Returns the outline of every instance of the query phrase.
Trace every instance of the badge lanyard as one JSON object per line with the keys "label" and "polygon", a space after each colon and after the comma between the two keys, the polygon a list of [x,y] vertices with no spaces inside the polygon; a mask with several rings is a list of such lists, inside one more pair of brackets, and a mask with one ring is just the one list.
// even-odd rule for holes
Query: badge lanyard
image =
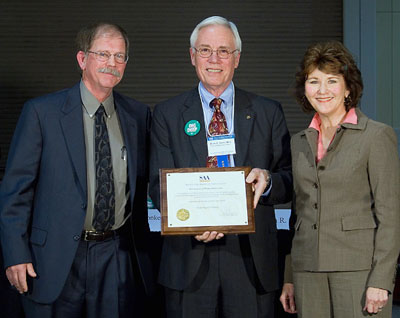
{"label": "badge lanyard", "polygon": [[[227,166],[228,161],[228,157],[236,153],[235,144],[235,135],[231,132],[233,131],[234,119],[235,92],[234,87],[233,86],[233,92],[232,109],[230,125],[228,129],[228,134],[224,135],[220,135],[212,136],[209,133],[209,123],[206,123],[206,116],[204,108],[203,110],[204,118],[206,129],[207,146],[208,150],[208,156],[217,156],[218,166],[223,167]],[[199,89],[199,94],[201,101],[202,106],[204,105],[202,97]]]}

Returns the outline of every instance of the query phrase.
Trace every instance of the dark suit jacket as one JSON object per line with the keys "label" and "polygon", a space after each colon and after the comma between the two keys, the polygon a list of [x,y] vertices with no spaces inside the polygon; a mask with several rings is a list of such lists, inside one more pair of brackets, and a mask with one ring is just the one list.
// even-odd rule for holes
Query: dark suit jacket
{"label": "dark suit jacket", "polygon": [[[0,190],[0,235],[4,258],[4,267],[32,261],[38,277],[32,280],[30,288],[30,298],[41,303],[51,303],[57,298],[61,291],[71,267],[80,238],[85,218],[87,201],[87,185],[86,160],[81,97],[78,83],[74,87],[28,101],[24,107],[16,128],[9,153],[6,172]],[[133,211],[133,219],[135,242],[135,251],[144,283],[147,288],[151,288],[151,267],[143,237],[148,229],[146,204],[148,173],[147,158],[150,121],[150,112],[147,106],[114,92],[114,101],[127,151],[128,171],[130,194],[129,208]]]}
{"label": "dark suit jacket", "polygon": [[[277,246],[277,232],[274,214],[273,205],[290,201],[292,194],[292,184],[290,148],[290,138],[280,104],[272,100],[237,89],[235,89],[235,104],[234,125],[236,152],[234,158],[236,166],[249,166],[268,169],[272,172],[273,187],[269,196],[261,199],[255,213],[256,233],[249,235],[252,256],[260,282],[266,291],[278,289]],[[157,208],[160,208],[159,185],[159,168],[205,167],[207,155],[207,148],[203,112],[197,87],[189,91],[156,106],[153,115],[151,145],[150,174],[150,194]],[[163,285],[173,289],[182,290],[190,284],[199,269],[204,253],[204,243],[198,242],[191,236],[177,237],[164,237],[159,282]],[[201,127],[200,132],[194,136],[188,136],[184,131],[185,124],[191,120],[197,120]]]}

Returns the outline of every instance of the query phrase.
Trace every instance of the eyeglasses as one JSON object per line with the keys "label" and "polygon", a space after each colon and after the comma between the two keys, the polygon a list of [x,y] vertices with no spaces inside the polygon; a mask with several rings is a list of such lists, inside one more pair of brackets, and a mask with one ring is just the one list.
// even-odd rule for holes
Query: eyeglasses
{"label": "eyeglasses", "polygon": [[217,56],[222,59],[226,59],[229,58],[230,55],[237,51],[239,51],[238,49],[231,51],[225,48],[220,48],[216,50],[212,50],[211,48],[207,47],[203,47],[197,48],[193,47],[194,50],[199,53],[200,56],[206,58],[210,57],[215,51],[217,55]]}
{"label": "eyeglasses", "polygon": [[96,51],[98,52],[92,51],[87,51],[87,53],[90,53],[95,54],[95,58],[100,62],[105,62],[109,60],[111,56],[114,56],[115,62],[122,64],[127,62],[129,58],[129,56],[128,56],[123,53],[118,53],[112,54],[106,51]]}

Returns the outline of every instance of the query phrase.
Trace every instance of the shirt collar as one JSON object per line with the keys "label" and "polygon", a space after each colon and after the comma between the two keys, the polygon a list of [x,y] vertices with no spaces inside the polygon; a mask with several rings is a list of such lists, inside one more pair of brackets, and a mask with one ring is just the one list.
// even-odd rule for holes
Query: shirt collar
{"label": "shirt collar", "polygon": [[[341,123],[342,124],[348,123],[351,124],[357,125],[358,121],[358,118],[354,107],[349,110]],[[309,128],[313,128],[320,132],[321,119],[318,113],[315,113],[314,117],[313,117],[311,122],[309,126]]]}
{"label": "shirt collar", "polygon": [[99,102],[92,94],[87,88],[83,81],[81,79],[80,86],[80,90],[82,102],[84,108],[90,117],[92,118],[96,112],[100,104],[103,104],[104,107],[108,118],[112,117],[112,116],[115,111],[113,94],[109,94],[111,95],[105,100],[101,103]]}
{"label": "shirt collar", "polygon": [[199,90],[203,103],[210,106],[210,102],[215,98],[221,98],[226,106],[228,107],[232,107],[233,103],[233,99],[234,85],[232,81],[220,96],[215,96],[208,91],[200,81],[199,86]]}

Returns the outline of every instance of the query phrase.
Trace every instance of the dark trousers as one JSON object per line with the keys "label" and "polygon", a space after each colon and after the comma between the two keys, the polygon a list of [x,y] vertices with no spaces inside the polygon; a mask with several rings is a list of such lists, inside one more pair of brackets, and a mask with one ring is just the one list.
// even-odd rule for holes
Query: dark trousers
{"label": "dark trousers", "polygon": [[100,242],[89,242],[81,241],[78,248],[72,267],[64,287],[60,295],[54,303],[49,305],[39,304],[23,296],[23,306],[27,318],[95,318],[140,317],[143,292],[137,279],[134,278],[130,253],[132,249],[129,240],[119,236]]}
{"label": "dark trousers", "polygon": [[250,251],[250,247],[247,236],[228,235],[222,240],[207,244],[205,254],[199,272],[189,288],[182,291],[165,288],[167,317],[172,318],[194,318],[207,317],[248,318],[257,317],[274,318],[274,302],[275,292],[265,292],[258,281]]}

